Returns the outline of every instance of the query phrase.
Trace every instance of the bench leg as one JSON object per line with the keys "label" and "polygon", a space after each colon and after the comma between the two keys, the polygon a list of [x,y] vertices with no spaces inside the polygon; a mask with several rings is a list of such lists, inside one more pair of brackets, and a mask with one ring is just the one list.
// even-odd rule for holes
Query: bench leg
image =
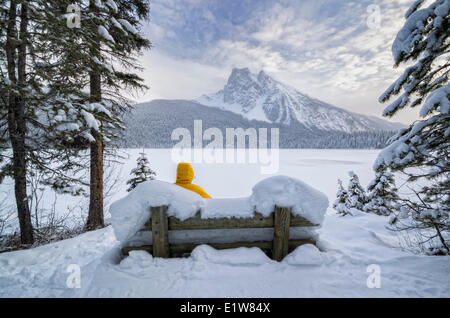
{"label": "bench leg", "polygon": [[274,216],[274,228],[273,249],[272,251],[273,255],[273,259],[277,261],[281,261],[288,253],[289,241],[289,234],[290,222],[291,210],[288,208],[281,208],[276,206]]}
{"label": "bench leg", "polygon": [[168,229],[168,225],[167,206],[160,207],[152,207],[151,210],[152,233],[153,257],[169,258],[169,248]]}

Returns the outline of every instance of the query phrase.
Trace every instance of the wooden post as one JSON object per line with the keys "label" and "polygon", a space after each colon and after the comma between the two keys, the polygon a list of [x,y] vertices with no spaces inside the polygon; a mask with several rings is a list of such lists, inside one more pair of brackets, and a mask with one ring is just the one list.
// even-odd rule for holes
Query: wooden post
{"label": "wooden post", "polygon": [[275,206],[274,217],[274,228],[273,249],[272,251],[273,255],[273,259],[277,261],[281,261],[288,253],[289,237],[290,221],[291,211],[289,208],[283,208]]}
{"label": "wooden post", "polygon": [[167,206],[163,206],[159,207],[152,207],[151,210],[152,233],[153,257],[169,258],[169,248],[168,229],[168,225]]}

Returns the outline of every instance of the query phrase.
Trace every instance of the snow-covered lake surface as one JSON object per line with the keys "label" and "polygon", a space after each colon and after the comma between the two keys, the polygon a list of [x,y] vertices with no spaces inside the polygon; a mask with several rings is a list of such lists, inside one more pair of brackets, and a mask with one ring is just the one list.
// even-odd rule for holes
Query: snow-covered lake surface
{"label": "snow-covered lake surface", "polygon": [[[204,245],[197,248],[189,258],[179,259],[157,259],[144,252],[133,252],[129,257],[122,260],[120,256],[120,245],[111,226],[70,239],[28,250],[0,254],[0,297],[257,297],[450,297],[450,258],[414,255],[401,249],[397,235],[385,229],[387,218],[363,213],[352,217],[340,217],[329,207],[322,227],[319,231],[319,250],[309,244],[301,247],[289,255],[280,264],[271,260],[258,249],[241,249],[218,251]],[[373,176],[372,165],[379,151],[373,150],[281,150],[278,174],[297,178],[326,194],[330,202],[334,202],[338,177],[347,182],[349,169],[358,174],[363,186],[367,185]],[[258,164],[218,164],[192,163],[197,176],[193,182],[200,185],[214,198],[246,197],[250,195],[255,184],[272,175],[263,175]],[[172,160],[170,150],[146,149],[146,153],[158,180],[174,182],[177,162]],[[107,200],[112,202],[125,196],[129,171],[134,167],[139,150],[125,150],[129,157],[121,167],[117,166],[111,168],[120,181],[114,187],[114,195]],[[56,202],[56,210],[65,210],[69,206],[78,204],[81,200],[59,195]],[[0,187],[4,198],[11,189],[11,184],[7,182]],[[78,266],[80,270],[80,288],[73,284]],[[52,204],[54,195],[49,192],[45,194],[48,204]],[[379,285],[373,286],[379,269]],[[403,181],[398,179],[397,183],[400,187]]]}

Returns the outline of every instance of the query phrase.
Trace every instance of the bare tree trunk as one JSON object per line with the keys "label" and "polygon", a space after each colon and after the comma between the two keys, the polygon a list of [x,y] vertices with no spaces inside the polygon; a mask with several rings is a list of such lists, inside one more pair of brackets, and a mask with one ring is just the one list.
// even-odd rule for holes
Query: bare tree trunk
{"label": "bare tree trunk", "polygon": [[[93,230],[104,227],[103,200],[103,141],[102,134],[92,129],[91,133],[95,140],[90,147],[90,197],[89,212],[85,230]],[[91,102],[100,102],[102,98],[101,79],[101,74],[95,68],[90,75],[90,96]],[[100,44],[98,41],[91,50],[92,56],[98,56],[100,53]],[[90,0],[90,9],[96,11],[96,7],[94,1]]]}
{"label": "bare tree trunk", "polygon": [[[96,140],[90,144],[90,197],[89,212],[85,230],[93,230],[104,227],[103,202],[103,144],[102,135],[98,132],[92,129],[91,133]],[[101,78],[99,74],[90,74],[90,89],[91,101],[95,102],[101,100]]]}
{"label": "bare tree trunk", "polygon": [[[8,116],[8,130],[13,151],[13,176],[15,183],[15,196],[18,213],[22,244],[33,244],[34,240],[33,231],[27,193],[27,170],[25,141],[26,131],[25,108],[25,102],[22,96],[16,96],[10,93],[9,95]],[[8,75],[11,82],[17,84],[19,91],[25,87],[26,49],[28,16],[27,11],[27,3],[23,1],[21,5],[20,38],[21,44],[17,45],[15,24],[17,16],[16,12],[17,8],[16,0],[11,0],[10,5],[9,18],[7,32],[6,50],[8,67]],[[18,81],[16,77],[16,46],[18,49],[18,60],[17,67]]]}

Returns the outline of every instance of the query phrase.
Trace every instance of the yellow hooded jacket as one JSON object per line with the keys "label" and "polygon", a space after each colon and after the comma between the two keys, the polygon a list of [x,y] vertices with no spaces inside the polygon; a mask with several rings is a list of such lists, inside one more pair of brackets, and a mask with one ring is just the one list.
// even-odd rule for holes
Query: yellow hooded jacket
{"label": "yellow hooded jacket", "polygon": [[200,195],[202,198],[206,198],[211,199],[211,196],[206,193],[200,186],[191,183],[194,177],[194,171],[192,167],[189,163],[179,163],[177,167],[177,176],[175,184],[186,189],[194,192]]}

